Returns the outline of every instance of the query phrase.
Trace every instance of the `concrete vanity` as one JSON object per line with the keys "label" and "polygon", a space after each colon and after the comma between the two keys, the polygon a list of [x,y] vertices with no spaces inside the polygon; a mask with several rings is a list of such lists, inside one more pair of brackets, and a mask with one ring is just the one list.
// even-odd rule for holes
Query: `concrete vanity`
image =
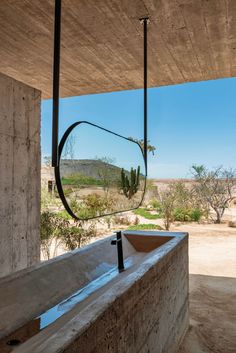
{"label": "concrete vanity", "polygon": [[7,353],[73,353],[143,353],[176,352],[188,325],[188,233],[125,231],[122,236],[125,268],[124,272],[118,273],[116,247],[110,245],[112,236],[96,242],[84,248],[77,250],[41,264],[15,273],[0,280],[0,353]]}

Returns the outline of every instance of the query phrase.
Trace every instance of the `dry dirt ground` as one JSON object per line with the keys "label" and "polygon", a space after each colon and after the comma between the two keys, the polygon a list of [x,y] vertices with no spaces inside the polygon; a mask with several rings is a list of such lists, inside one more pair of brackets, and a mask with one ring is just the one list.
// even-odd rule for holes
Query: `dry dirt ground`
{"label": "dry dirt ground", "polygon": [[190,281],[190,327],[183,341],[178,353],[236,353],[236,229],[230,228],[225,225],[185,225],[174,228],[180,230],[189,232],[189,259]]}

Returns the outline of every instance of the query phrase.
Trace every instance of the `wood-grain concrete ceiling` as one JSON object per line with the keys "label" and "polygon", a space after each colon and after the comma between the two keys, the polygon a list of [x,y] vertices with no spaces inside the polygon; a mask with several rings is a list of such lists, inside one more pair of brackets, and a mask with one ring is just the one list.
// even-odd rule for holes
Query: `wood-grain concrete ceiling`
{"label": "wood-grain concrete ceiling", "polygon": [[[143,83],[142,75],[143,51],[142,27],[137,18],[149,14],[150,19],[148,43],[149,49],[149,86],[171,85],[180,83],[230,77],[236,77],[236,0],[62,0],[63,4],[62,15],[62,49],[61,72],[61,96],[70,96],[141,88]],[[0,71],[27,84],[42,90],[44,99],[52,96],[52,61],[54,0],[0,0]]]}

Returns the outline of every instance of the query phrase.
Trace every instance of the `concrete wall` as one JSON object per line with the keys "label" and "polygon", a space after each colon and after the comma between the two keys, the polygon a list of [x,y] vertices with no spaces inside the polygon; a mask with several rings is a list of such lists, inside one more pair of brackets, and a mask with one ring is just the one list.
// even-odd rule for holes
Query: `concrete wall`
{"label": "concrete wall", "polygon": [[40,254],[39,225],[40,219],[40,111],[41,96],[40,91],[12,79],[0,73],[0,277],[38,262]]}

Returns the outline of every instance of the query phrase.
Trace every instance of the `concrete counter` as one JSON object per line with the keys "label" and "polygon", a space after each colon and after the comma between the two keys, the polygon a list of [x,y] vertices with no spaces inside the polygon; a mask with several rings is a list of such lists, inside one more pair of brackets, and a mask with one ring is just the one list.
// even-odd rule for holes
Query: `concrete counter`
{"label": "concrete counter", "polygon": [[62,256],[50,261],[4,278],[0,282],[0,293],[6,288],[8,296],[0,294],[0,324],[1,344],[5,345],[9,338],[17,338],[17,330],[36,318],[43,322],[44,318],[41,314],[53,307],[57,310],[62,310],[63,314],[57,317],[47,325],[30,339],[14,348],[14,353],[57,353],[61,352],[98,353],[144,353],[175,352],[188,326],[188,237],[186,233],[155,232],[140,232],[126,231],[122,236],[126,271],[119,273],[116,268],[117,259],[116,248],[110,245],[111,237],[104,239],[84,248]]}

